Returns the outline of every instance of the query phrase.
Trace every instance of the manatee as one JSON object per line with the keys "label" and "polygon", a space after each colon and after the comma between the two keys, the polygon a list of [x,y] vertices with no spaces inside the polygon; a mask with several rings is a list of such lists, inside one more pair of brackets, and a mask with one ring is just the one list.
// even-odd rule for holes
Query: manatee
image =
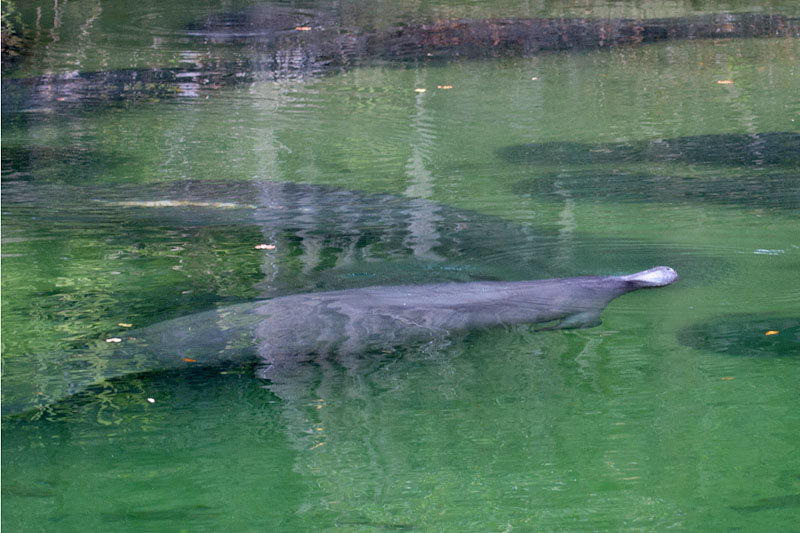
{"label": "manatee", "polygon": [[[510,282],[479,282],[367,287],[291,295],[230,306],[167,321],[113,338],[114,343],[97,347],[102,357],[88,357],[83,353],[62,359],[57,390],[39,391],[42,399],[55,401],[83,390],[94,382],[133,373],[198,365],[209,366],[251,361],[259,362],[262,377],[271,378],[287,362],[309,355],[331,356],[370,353],[438,343],[473,330],[527,324],[545,324],[547,329],[592,327],[599,324],[601,311],[614,298],[635,290],[670,285],[679,278],[671,267],[660,266],[629,275],[617,276],[593,276]],[[32,405],[3,402],[4,415],[22,411]]]}
{"label": "manatee", "polygon": [[543,142],[508,146],[500,149],[497,154],[507,162],[532,165],[617,165],[629,163],[675,163],[713,165],[753,168],[784,167],[796,170],[800,167],[800,133],[778,131],[741,134],[714,134],[605,143]]}
{"label": "manatee", "polygon": [[708,176],[682,176],[664,173],[630,172],[614,170],[599,173],[597,169],[587,170],[578,169],[559,172],[549,172],[520,180],[510,186],[513,192],[524,197],[563,199],[565,195],[583,200],[603,202],[612,201],[653,203],[701,202],[735,207],[797,211],[800,207],[800,181],[796,172],[747,172],[738,174],[728,171]]}

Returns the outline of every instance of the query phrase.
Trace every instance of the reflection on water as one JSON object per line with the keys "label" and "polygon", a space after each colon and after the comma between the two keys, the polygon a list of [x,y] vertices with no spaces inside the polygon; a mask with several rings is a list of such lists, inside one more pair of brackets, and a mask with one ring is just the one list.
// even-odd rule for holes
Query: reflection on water
{"label": "reflection on water", "polygon": [[203,53],[183,53],[180,62],[188,66],[88,71],[74,70],[47,74],[37,78],[3,80],[3,113],[30,112],[50,112],[67,108],[124,105],[173,97],[204,98],[214,91],[255,81],[296,79],[366,64],[376,60],[410,62],[535,55],[545,52],[594,49],[685,39],[708,39],[758,37],[800,37],[800,18],[749,13],[656,19],[536,18],[460,19],[398,24],[387,29],[349,27],[328,12],[306,10],[268,4],[244,11],[211,15],[190,24],[185,35],[202,39]]}
{"label": "reflection on water", "polygon": [[[638,292],[611,304],[600,327],[587,330],[535,332],[523,327],[478,331],[442,344],[303,361],[280,379],[265,380],[248,364],[207,365],[183,353],[171,368],[96,382],[83,393],[3,422],[3,525],[15,530],[219,530],[320,531],[394,529],[445,531],[688,529],[790,530],[796,527],[795,495],[799,493],[797,382],[797,193],[796,2],[726,2],[740,14],[703,15],[721,8],[716,1],[594,2],[590,11],[574,2],[352,2],[254,9],[227,3],[214,12],[195,2],[35,2],[18,3],[32,45],[3,82],[3,400],[85,385],[54,371],[70,356],[100,380],[115,367],[106,341],[181,317],[267,296],[384,284],[625,273],[663,263],[677,267],[683,279],[668,291]],[[195,339],[214,356],[225,339],[207,327]],[[513,40],[530,25],[555,32]],[[538,39],[562,39],[552,51],[543,53]]]}

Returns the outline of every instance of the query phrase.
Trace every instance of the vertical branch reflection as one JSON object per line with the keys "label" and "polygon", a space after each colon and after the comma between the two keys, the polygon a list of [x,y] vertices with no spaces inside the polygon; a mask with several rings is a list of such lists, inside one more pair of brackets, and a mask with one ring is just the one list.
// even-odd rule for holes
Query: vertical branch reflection
{"label": "vertical branch reflection", "polygon": [[[404,195],[411,198],[427,200],[431,198],[433,192],[434,176],[426,165],[430,162],[432,149],[435,144],[436,138],[433,121],[428,115],[426,107],[426,93],[422,91],[416,93],[413,118],[411,122],[412,131],[411,154],[406,165],[406,173],[410,179]],[[440,235],[435,225],[442,220],[433,202],[412,202],[409,211],[409,227],[410,234],[404,241],[413,251],[414,256],[425,260],[442,261],[442,257],[433,251],[440,243]],[[415,87],[424,87],[424,69],[421,70],[418,65],[416,72]]]}

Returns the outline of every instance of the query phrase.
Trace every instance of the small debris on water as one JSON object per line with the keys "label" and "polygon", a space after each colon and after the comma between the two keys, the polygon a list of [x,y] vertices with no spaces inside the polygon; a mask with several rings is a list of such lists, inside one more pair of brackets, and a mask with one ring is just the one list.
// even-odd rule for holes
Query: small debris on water
{"label": "small debris on water", "polygon": [[313,28],[306,26],[298,26],[294,28],[297,31],[309,31]]}
{"label": "small debris on water", "polygon": [[721,377],[720,380],[730,381],[736,379],[733,377]]}
{"label": "small debris on water", "polygon": [[147,400],[149,403],[153,404],[155,403],[155,399],[153,398],[148,397]]}
{"label": "small debris on water", "polygon": [[734,84],[733,80],[725,79],[727,80],[717,80],[717,82],[715,83],[722,85],[730,85]]}
{"label": "small debris on water", "polygon": [[414,91],[418,93],[425,93],[426,91],[426,89],[424,88],[415,88]]}
{"label": "small debris on water", "polygon": [[276,245],[272,244],[259,244],[254,247],[255,249],[264,250],[274,250],[276,249]]}
{"label": "small debris on water", "polygon": [[126,328],[129,328],[133,326],[133,324],[129,323],[118,323],[118,326]]}
{"label": "small debris on water", "polygon": [[765,335],[769,336],[770,335],[775,335],[779,334],[779,331],[777,330],[769,330],[765,332]]}
{"label": "small debris on water", "polygon": [[183,361],[192,363],[196,363],[197,361],[197,360],[189,358],[183,358]]}
{"label": "small debris on water", "polygon": [[122,342],[122,339],[118,337],[114,337],[110,338],[107,338],[106,341],[108,343],[118,343]]}
{"label": "small debris on water", "polygon": [[445,89],[443,90],[452,89],[453,87],[453,85],[437,85],[437,88],[440,89]]}

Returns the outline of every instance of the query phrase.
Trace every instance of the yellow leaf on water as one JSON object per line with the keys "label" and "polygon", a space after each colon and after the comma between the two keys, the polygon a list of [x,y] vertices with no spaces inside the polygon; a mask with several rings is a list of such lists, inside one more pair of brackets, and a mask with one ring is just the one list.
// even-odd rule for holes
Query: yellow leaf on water
{"label": "yellow leaf on water", "polygon": [[133,326],[131,323],[118,323],[118,326],[126,328],[129,328]]}
{"label": "yellow leaf on water", "polygon": [[717,80],[717,82],[715,83],[722,85],[727,85],[734,84],[733,80]]}
{"label": "yellow leaf on water", "polygon": [[779,331],[775,330],[770,330],[766,332],[765,331],[765,335],[775,335],[779,334]]}

